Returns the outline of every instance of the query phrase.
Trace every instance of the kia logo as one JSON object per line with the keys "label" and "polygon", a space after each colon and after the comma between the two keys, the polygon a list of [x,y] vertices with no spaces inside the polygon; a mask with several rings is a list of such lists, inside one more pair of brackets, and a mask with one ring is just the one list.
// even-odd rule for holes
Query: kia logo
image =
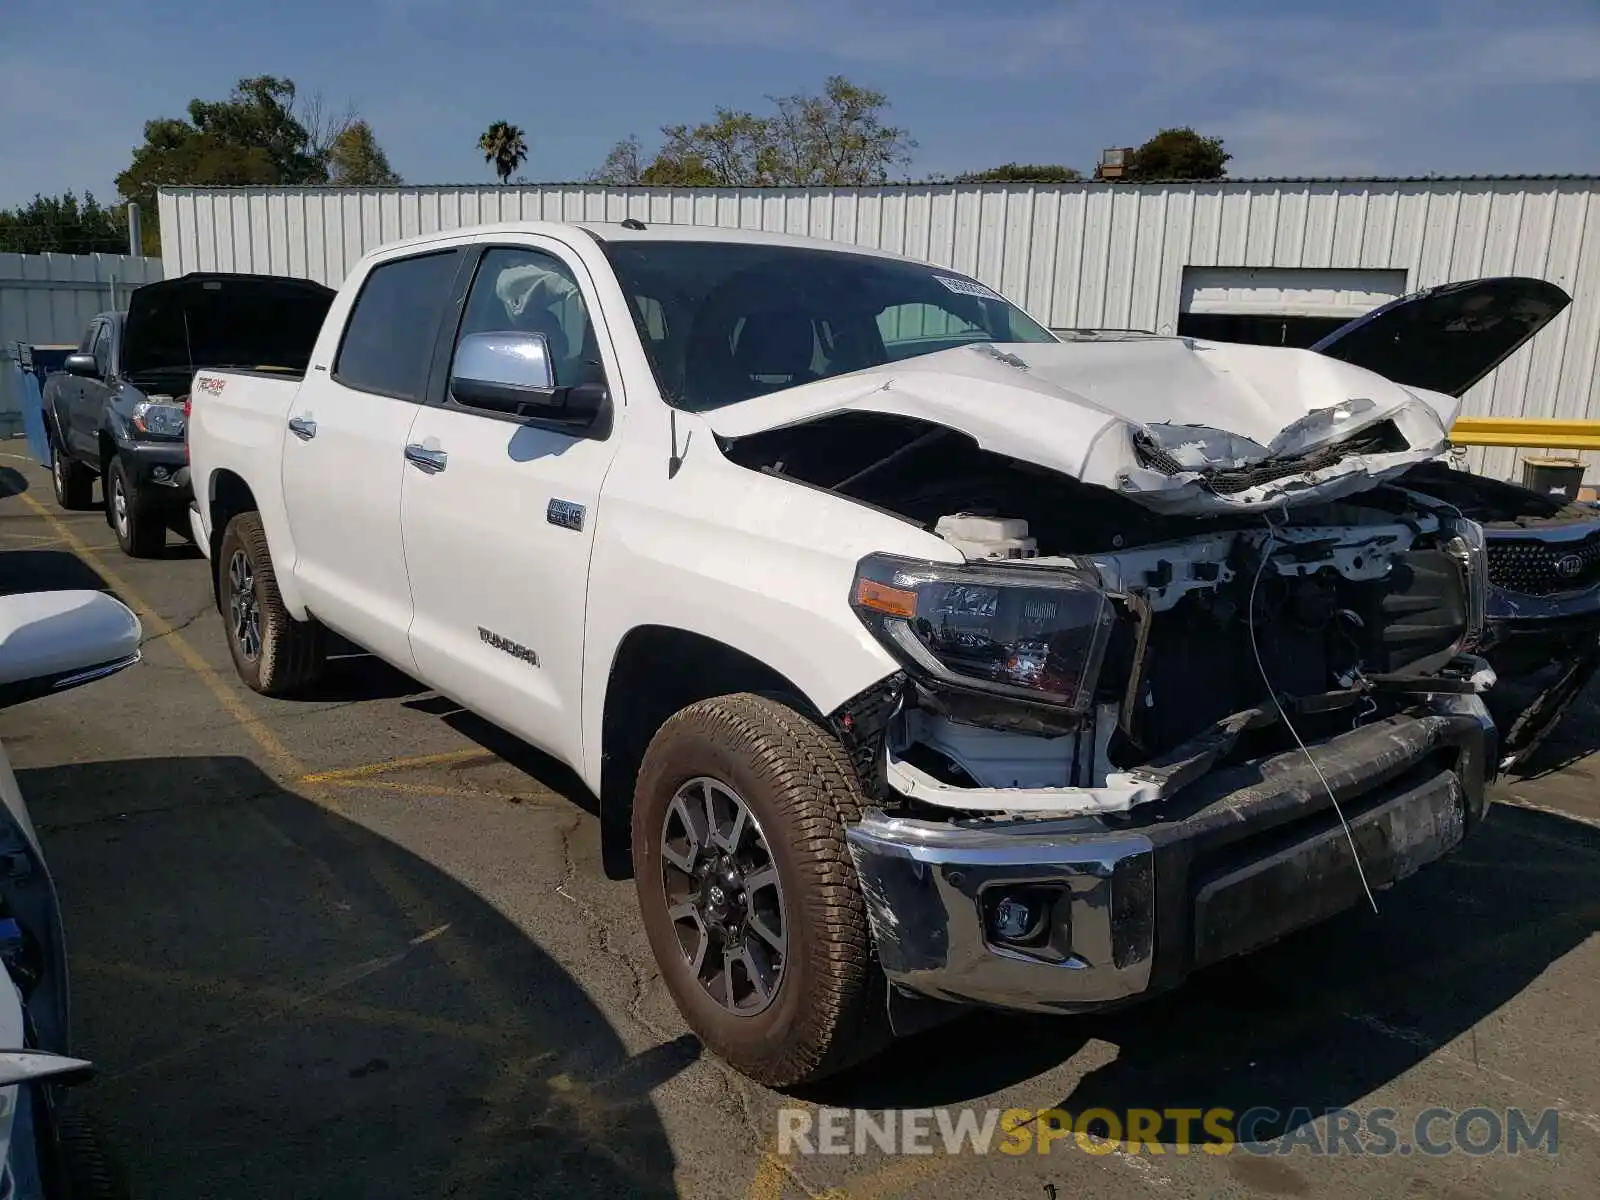
{"label": "kia logo", "polygon": [[1585,565],[1582,557],[1574,552],[1559,557],[1555,562],[1554,569],[1559,576],[1566,579],[1573,579],[1580,575]]}

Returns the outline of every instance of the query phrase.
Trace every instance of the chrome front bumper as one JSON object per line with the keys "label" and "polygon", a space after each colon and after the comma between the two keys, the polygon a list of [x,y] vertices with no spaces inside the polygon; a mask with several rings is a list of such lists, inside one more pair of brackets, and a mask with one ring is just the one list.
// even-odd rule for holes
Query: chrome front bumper
{"label": "chrome front bumper", "polygon": [[[1073,1011],[1095,1008],[1176,985],[1193,969],[1247,951],[1333,915],[1364,898],[1347,837],[1316,773],[1298,751],[1212,772],[1174,797],[1115,818],[1000,818],[960,823],[904,819],[871,810],[848,833],[882,967],[893,985],[924,997],[1027,1011]],[[1370,885],[1383,888],[1452,851],[1482,818],[1496,755],[1494,725],[1476,696],[1436,696],[1423,711],[1374,723],[1315,745],[1316,759],[1349,821]],[[1020,897],[1042,915],[1025,945],[997,933],[998,905]]]}

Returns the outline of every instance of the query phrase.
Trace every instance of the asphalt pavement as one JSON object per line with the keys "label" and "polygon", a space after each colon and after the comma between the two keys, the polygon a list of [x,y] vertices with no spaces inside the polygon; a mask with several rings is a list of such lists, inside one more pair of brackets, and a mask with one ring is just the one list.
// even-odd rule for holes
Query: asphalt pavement
{"label": "asphalt pavement", "polygon": [[[108,586],[142,616],[145,661],[110,680],[0,714],[0,734],[31,807],[61,896],[70,954],[75,1050],[101,1067],[79,1097],[138,1197],[724,1197],[735,1198],[1017,1197],[1589,1197],[1600,1174],[1600,786],[1600,705],[1586,697],[1527,773],[1501,782],[1490,822],[1458,855],[1379,896],[1380,912],[1354,911],[1244,960],[1209,969],[1169,996],[1115,1013],[1065,1019],[972,1015],[898,1042],[884,1057],[798,1097],[751,1085],[700,1051],[659,984],[636,913],[632,885],[602,876],[594,803],[570,772],[367,656],[343,656],[314,700],[277,702],[251,694],[234,678],[203,557],[174,537],[161,560],[124,558],[101,514],[58,511],[46,475],[17,441],[0,443],[0,588]],[[992,1128],[987,1153],[946,1133]],[[1250,1146],[1224,1136],[1250,1113]]]}

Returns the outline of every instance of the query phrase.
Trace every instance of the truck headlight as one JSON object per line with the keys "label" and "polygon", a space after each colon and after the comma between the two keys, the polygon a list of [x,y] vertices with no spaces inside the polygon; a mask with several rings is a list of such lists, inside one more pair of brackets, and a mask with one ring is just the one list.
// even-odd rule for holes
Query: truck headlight
{"label": "truck headlight", "polygon": [[917,673],[958,688],[1084,712],[1091,706],[1105,651],[1117,614],[1093,571],[1068,568],[937,564],[874,554],[860,562],[849,600],[857,615],[885,646]]}
{"label": "truck headlight", "polygon": [[184,407],[165,398],[140,400],[133,408],[132,425],[141,435],[177,439],[184,436],[185,428]]}

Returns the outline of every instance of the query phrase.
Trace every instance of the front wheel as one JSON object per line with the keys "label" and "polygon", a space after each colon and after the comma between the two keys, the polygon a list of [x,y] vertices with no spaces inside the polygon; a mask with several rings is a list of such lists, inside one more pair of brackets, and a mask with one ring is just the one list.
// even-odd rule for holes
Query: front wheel
{"label": "front wheel", "polygon": [[865,904],[845,839],[845,822],[858,819],[862,796],[839,742],[793,708],[763,696],[741,694],[712,698],[679,711],[655,734],[640,768],[632,820],[634,872],[644,925],[664,980],[686,1022],[709,1048],[750,1078],[772,1087],[794,1087],[847,1067],[876,1048],[883,1031],[884,985],[873,954]]}
{"label": "front wheel", "polygon": [[55,499],[59,507],[71,511],[90,509],[93,505],[93,475],[86,467],[70,458],[52,437],[50,447],[53,490]]}
{"label": "front wheel", "polygon": [[295,620],[283,605],[259,513],[249,512],[233,517],[224,531],[215,566],[218,573],[218,594],[227,631],[229,650],[239,677],[253,690],[268,696],[287,696],[306,689],[322,674],[326,660],[325,639],[321,625]]}
{"label": "front wheel", "polygon": [[105,478],[104,491],[107,516],[123,552],[132,557],[145,558],[158,556],[164,547],[166,532],[164,516],[151,501],[151,497],[137,489],[124,459],[118,455],[111,459]]}

